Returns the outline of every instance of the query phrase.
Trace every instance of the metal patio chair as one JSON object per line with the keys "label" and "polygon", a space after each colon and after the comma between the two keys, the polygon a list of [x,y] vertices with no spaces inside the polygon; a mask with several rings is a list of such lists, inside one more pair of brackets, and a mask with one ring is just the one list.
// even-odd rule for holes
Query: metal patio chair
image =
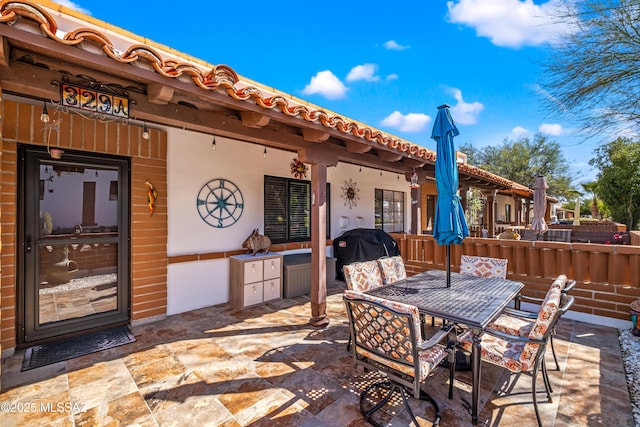
{"label": "metal patio chair", "polygon": [[[531,372],[532,391],[533,403],[538,426],[542,426],[537,404],[537,396],[536,385],[538,373],[541,370],[548,402],[552,402],[552,390],[547,371],[544,357],[547,345],[557,323],[561,317],[574,304],[574,297],[562,294],[559,287],[551,287],[527,336],[521,336],[517,334],[511,334],[487,328],[482,337],[482,360],[505,368],[514,373]],[[458,338],[459,345],[465,352],[471,352],[473,344],[473,335],[471,331],[467,331]]]}
{"label": "metal patio chair", "polygon": [[[509,334],[523,336],[527,336],[533,327],[535,321],[540,311],[530,311],[519,309],[505,308],[499,317],[488,326],[491,328]],[[555,287],[559,288],[562,295],[565,296],[576,286],[576,280],[568,280],[565,275],[559,275],[551,285],[547,294]],[[519,295],[518,302],[526,302],[536,304],[540,306],[544,303],[545,299],[543,299]],[[554,327],[550,336],[550,345],[554,361],[556,366],[556,370],[560,370],[553,339],[556,332]]]}
{"label": "metal patio chair", "polygon": [[[354,262],[343,266],[343,272],[347,289],[357,291],[364,292],[384,285],[383,278],[378,261],[376,260],[371,260],[369,261]],[[350,335],[347,347],[347,351],[350,351],[351,344],[352,340]]]}
{"label": "metal patio chair", "polygon": [[[382,372],[388,380],[369,385],[360,393],[360,409],[366,421],[374,425],[378,425],[372,418],[373,414],[387,404],[395,393],[399,393],[408,412],[415,425],[419,425],[408,402],[407,392],[414,398],[428,401],[434,406],[435,412],[434,426],[438,426],[440,419],[440,410],[437,402],[420,387],[446,357],[449,362],[449,398],[452,399],[455,365],[452,348],[456,345],[455,330],[452,324],[443,325],[429,340],[423,340],[420,329],[420,314],[415,306],[394,302],[355,291],[347,290],[342,294],[349,320],[350,332],[353,341],[352,350],[353,362],[355,366],[362,366],[365,370]],[[387,389],[386,395],[370,409],[365,409],[365,403],[374,400],[372,393],[383,395]]]}

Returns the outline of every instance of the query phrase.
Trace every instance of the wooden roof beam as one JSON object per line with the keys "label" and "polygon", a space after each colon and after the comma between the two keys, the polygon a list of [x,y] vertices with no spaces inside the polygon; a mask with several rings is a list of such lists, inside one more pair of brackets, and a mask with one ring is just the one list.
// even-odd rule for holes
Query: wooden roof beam
{"label": "wooden roof beam", "polygon": [[403,157],[402,153],[398,152],[393,152],[382,150],[378,150],[378,155],[382,160],[390,162],[396,162],[402,159]]}
{"label": "wooden roof beam", "polygon": [[241,111],[240,114],[241,119],[244,126],[252,128],[261,128],[267,125],[270,121],[270,117],[260,113],[251,111]]}
{"label": "wooden roof beam", "polygon": [[10,49],[8,41],[6,37],[0,36],[0,65],[5,66],[9,66]]}
{"label": "wooden roof beam", "polygon": [[147,87],[147,94],[148,102],[154,104],[161,105],[165,105],[169,103],[173,97],[174,91],[173,87],[168,86],[157,83],[150,83]]}
{"label": "wooden roof beam", "polygon": [[416,169],[424,167],[427,163],[428,162],[424,159],[416,157],[405,157],[401,160],[407,167]]}
{"label": "wooden roof beam", "polygon": [[314,142],[324,142],[329,138],[330,134],[327,132],[315,129],[308,128],[304,127],[302,130],[303,137],[305,141]]}
{"label": "wooden roof beam", "polygon": [[360,154],[368,152],[372,149],[372,146],[370,145],[365,144],[350,140],[345,140],[345,145],[348,152],[353,153]]}

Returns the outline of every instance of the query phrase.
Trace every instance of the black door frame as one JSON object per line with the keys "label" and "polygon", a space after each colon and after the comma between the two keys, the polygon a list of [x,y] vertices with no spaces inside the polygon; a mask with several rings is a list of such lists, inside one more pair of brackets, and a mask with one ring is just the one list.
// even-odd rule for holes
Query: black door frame
{"label": "black door frame", "polygon": [[[35,295],[37,289],[35,267],[35,256],[39,242],[33,236],[33,231],[39,227],[39,215],[32,215],[29,219],[26,213],[35,212],[38,207],[39,188],[40,184],[39,164],[42,159],[51,159],[45,147],[22,145],[18,147],[18,208],[16,256],[17,260],[16,278],[17,282],[17,302],[16,335],[18,348],[40,343],[57,340],[92,331],[129,323],[131,314],[130,231],[130,162],[127,158],[66,150],[60,162],[116,168],[119,172],[118,187],[118,217],[117,306],[116,310],[58,322],[49,323],[44,326],[38,324],[38,299]],[[27,243],[32,245],[31,255],[27,254]]]}

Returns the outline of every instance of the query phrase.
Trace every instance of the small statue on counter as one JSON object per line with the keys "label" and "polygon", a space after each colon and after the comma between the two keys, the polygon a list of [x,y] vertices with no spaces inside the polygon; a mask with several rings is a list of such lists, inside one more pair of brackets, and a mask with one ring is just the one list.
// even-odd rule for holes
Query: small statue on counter
{"label": "small statue on counter", "polygon": [[256,255],[257,252],[263,252],[267,254],[269,253],[269,249],[271,244],[271,240],[268,236],[259,234],[257,227],[251,234],[250,236],[246,238],[241,247],[247,249],[247,253],[252,253],[252,255]]}

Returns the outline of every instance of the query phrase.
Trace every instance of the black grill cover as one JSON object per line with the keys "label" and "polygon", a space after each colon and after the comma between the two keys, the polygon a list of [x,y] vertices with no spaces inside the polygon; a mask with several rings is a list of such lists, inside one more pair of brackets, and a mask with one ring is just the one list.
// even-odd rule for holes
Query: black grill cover
{"label": "black grill cover", "polygon": [[354,262],[374,260],[384,256],[395,256],[400,254],[399,248],[397,242],[388,234],[382,230],[374,229],[357,228],[346,232],[334,239],[333,244],[334,256],[336,259],[336,277],[340,280],[344,281],[344,275],[342,271],[343,266]]}

